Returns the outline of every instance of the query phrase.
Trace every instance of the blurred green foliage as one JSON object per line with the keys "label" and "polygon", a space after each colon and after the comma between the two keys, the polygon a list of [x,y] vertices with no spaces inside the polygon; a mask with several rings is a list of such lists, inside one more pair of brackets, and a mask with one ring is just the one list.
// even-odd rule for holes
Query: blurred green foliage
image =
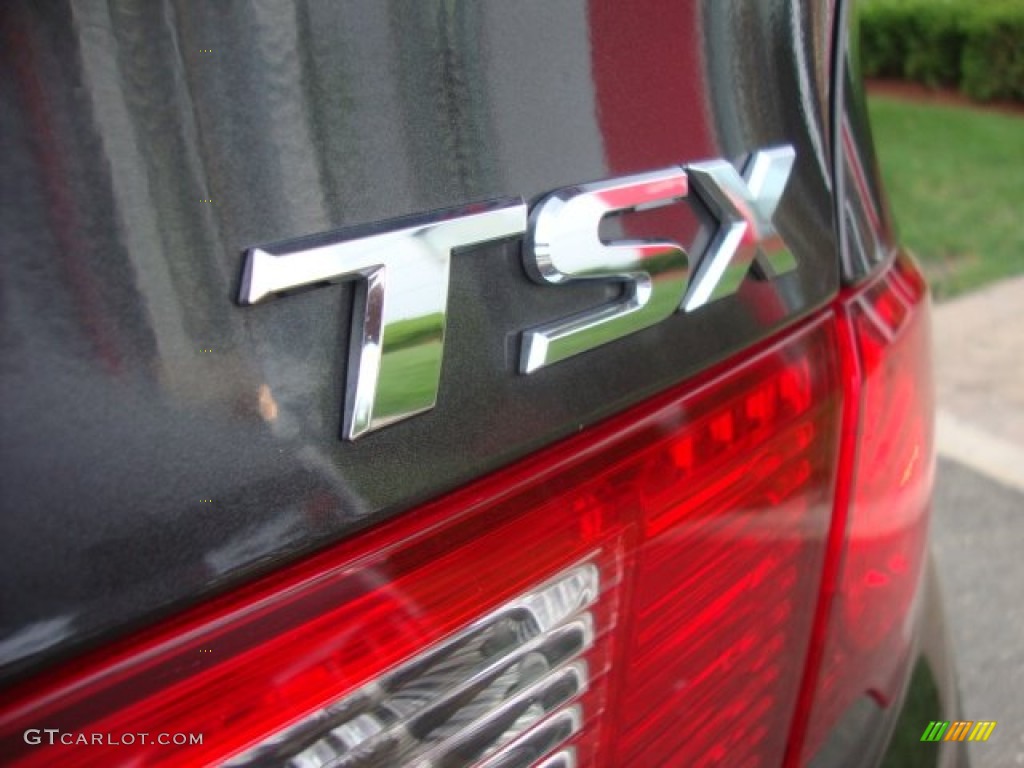
{"label": "blurred green foliage", "polygon": [[864,76],[904,78],[931,86],[956,86],[973,99],[984,101],[998,99],[1024,100],[1024,0],[862,0],[857,8],[860,33],[860,56]]}
{"label": "blurred green foliage", "polygon": [[872,127],[884,180],[903,242],[919,256],[938,299],[946,298],[1012,275],[1024,274],[1024,217],[1020,216],[1024,198],[1024,117],[963,106],[923,104],[877,95],[869,99]]}

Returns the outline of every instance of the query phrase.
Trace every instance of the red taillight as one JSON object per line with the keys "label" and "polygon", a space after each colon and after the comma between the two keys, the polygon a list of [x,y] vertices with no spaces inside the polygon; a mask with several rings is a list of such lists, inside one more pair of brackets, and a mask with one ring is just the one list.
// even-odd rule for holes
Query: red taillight
{"label": "red taillight", "polygon": [[[813,756],[844,712],[863,696],[871,697],[879,706],[888,707],[899,693],[907,670],[915,615],[914,607],[925,562],[928,516],[934,469],[932,438],[933,403],[926,286],[909,258],[901,255],[892,268],[844,306],[843,319],[848,330],[844,345],[850,387],[857,395],[851,400],[843,449],[843,471],[814,647],[808,667],[807,686],[796,722],[793,759],[802,740],[802,763]],[[806,740],[798,738],[806,726]]]}
{"label": "red taillight", "polygon": [[[423,509],[277,577],[219,601],[140,640],[124,643],[45,679],[31,682],[5,701],[0,716],[3,755],[22,765],[51,765],[64,759],[78,765],[148,764],[203,765],[218,762],[251,747],[338,702],[344,702],[412,658],[497,611],[508,609],[550,579],[576,567],[591,567],[600,593],[589,610],[594,640],[561,662],[585,664],[583,717],[593,720],[602,710],[611,629],[616,618],[623,551],[623,508],[613,489],[591,489],[594,456],[574,456],[570,467],[565,457],[551,457],[551,465],[533,461]],[[203,744],[181,746],[135,743],[33,747],[21,737],[28,728],[56,728],[72,734],[137,734],[203,733]],[[430,730],[421,739],[432,747]],[[468,664],[467,677],[480,671]]]}
{"label": "red taillight", "polygon": [[[432,760],[434,764],[529,765],[550,756],[551,765],[692,765],[739,757],[742,764],[773,764],[781,759],[804,664],[833,499],[843,397],[834,313],[827,311],[725,373],[688,384],[516,465],[290,569],[12,691],[0,709],[0,749],[16,764],[207,764],[228,759],[241,764],[298,757],[357,765]],[[22,737],[29,728],[52,728],[70,734],[203,733],[202,745],[30,745]]]}
{"label": "red taillight", "polygon": [[781,760],[806,650],[831,510],[841,397],[831,322],[805,335],[802,343],[781,351],[733,379],[731,388],[721,381],[685,407],[686,427],[640,455],[647,477],[642,480],[641,536],[633,562],[632,619],[622,661],[624,676],[617,719],[619,742],[612,765],[775,765]]}

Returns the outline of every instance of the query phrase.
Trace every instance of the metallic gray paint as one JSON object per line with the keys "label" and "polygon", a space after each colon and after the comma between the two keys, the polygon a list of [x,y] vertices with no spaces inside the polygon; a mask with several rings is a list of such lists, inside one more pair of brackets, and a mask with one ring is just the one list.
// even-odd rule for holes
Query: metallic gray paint
{"label": "metallic gray paint", "polygon": [[[838,288],[827,155],[828,9],[823,3],[784,0],[634,4],[518,2],[135,2],[50,4],[20,0],[0,6],[0,119],[3,258],[0,262],[0,368],[2,489],[0,493],[0,676],[7,679],[160,617],[393,515],[588,425],[741,350],[825,302]],[[541,376],[516,376],[521,331],[613,299],[606,286],[582,283],[557,289],[531,283],[522,272],[518,242],[481,246],[452,271],[447,350],[437,409],[351,444],[337,442],[337,404],[345,386],[348,330],[355,295],[350,284],[312,291],[250,310],[234,305],[244,250],[251,245],[519,193],[531,198],[579,179],[607,178],[718,155],[738,160],[760,147],[793,143],[798,159],[775,221],[800,267],[774,283],[746,281],[737,294],[555,366]],[[632,235],[656,216],[660,235],[695,247],[696,227],[682,215],[676,231],[663,231],[664,210],[620,223]],[[689,89],[685,118],[665,128],[657,116],[678,106],[658,83]],[[676,46],[650,42],[656,26],[695,31]],[[646,120],[635,119],[634,101],[647,106]]]}
{"label": "metallic gray paint", "polygon": [[842,149],[834,155],[836,187],[837,216],[843,223],[839,233],[841,248],[842,274],[845,282],[856,284],[869,276],[875,268],[891,256],[898,246],[891,214],[882,187],[869,119],[864,85],[860,70],[858,26],[854,0],[849,0],[841,6],[840,25],[844,32],[838,36],[837,59],[833,87],[835,103],[840,109],[833,123],[834,144]]}

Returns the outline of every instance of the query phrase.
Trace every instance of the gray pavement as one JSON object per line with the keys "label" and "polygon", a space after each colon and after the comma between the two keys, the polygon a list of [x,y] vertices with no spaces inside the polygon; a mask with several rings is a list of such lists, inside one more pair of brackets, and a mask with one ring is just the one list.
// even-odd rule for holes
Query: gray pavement
{"label": "gray pavement", "polygon": [[933,334],[938,403],[937,442],[940,453],[1004,483],[1024,491],[1024,322],[1020,319],[1024,306],[1024,277],[1004,281],[935,308]]}
{"label": "gray pavement", "polygon": [[1018,315],[1024,308],[1024,278],[1016,278],[934,308],[934,339],[938,402],[937,445],[940,454],[932,533],[932,543],[944,592],[947,616],[956,652],[965,718],[972,720],[995,720],[999,723],[989,744],[970,744],[972,764],[980,768],[991,766],[1024,766],[1024,324]]}
{"label": "gray pavement", "polygon": [[953,641],[962,695],[963,717],[969,720],[996,720],[998,724],[989,743],[969,745],[973,767],[982,768],[989,766],[1024,766],[1024,578],[1024,495],[953,461],[941,459],[939,465],[932,533],[932,545],[942,586],[947,620]]}

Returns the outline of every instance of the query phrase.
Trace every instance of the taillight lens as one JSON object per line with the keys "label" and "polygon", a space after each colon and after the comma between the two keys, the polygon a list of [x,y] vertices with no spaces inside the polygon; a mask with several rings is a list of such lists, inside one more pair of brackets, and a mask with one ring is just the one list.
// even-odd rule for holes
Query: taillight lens
{"label": "taillight lens", "polygon": [[[671,391],[493,476],[136,638],[94,654],[12,691],[0,708],[0,750],[18,765],[204,764],[381,765],[409,764],[511,766],[633,765],[774,764],[782,758],[808,643],[832,509],[843,403],[835,314],[827,311],[729,369]],[[28,728],[52,728],[73,735],[203,733],[203,744],[27,745],[22,734]]]}
{"label": "taillight lens", "polygon": [[845,305],[847,369],[852,392],[843,449],[843,469],[829,564],[825,572],[821,611],[816,634],[816,649],[808,666],[808,686],[797,721],[797,746],[804,723],[807,727],[801,763],[812,757],[839,719],[857,700],[868,695],[882,708],[891,705],[900,692],[908,667],[917,597],[925,563],[930,501],[934,472],[932,383],[927,288],[909,257],[900,254],[893,267]]}
{"label": "taillight lens", "polygon": [[686,427],[640,454],[646,476],[640,484],[641,512],[640,539],[633,562],[632,619],[622,663],[624,678],[618,718],[619,743],[613,766],[777,765],[782,758],[807,645],[831,510],[841,396],[831,324],[824,325],[788,351],[736,377],[734,390],[720,383],[685,410]]}
{"label": "taillight lens", "polygon": [[[586,456],[559,471],[532,462],[409,515],[288,572],[215,603],[156,632],[89,658],[70,671],[28,684],[4,703],[0,717],[3,755],[25,765],[50,765],[66,759],[77,765],[150,764],[207,765],[250,750],[261,759],[277,740],[293,751],[282,759],[318,759],[331,749],[348,759],[366,753],[378,764],[401,764],[406,757],[447,748],[464,758],[482,756],[501,747],[548,716],[571,717],[574,732],[603,711],[613,625],[617,619],[623,554],[623,508],[613,490],[595,496]],[[27,728],[56,728],[72,734],[111,734],[121,743],[34,747],[21,738]],[[179,734],[203,733],[202,744],[123,743],[122,734]],[[397,722],[400,743],[372,737]],[[512,701],[531,686],[541,698]],[[470,738],[461,731],[475,724],[487,733]],[[459,685],[461,693],[449,702],[436,701]],[[571,490],[559,493],[560,480]]]}

